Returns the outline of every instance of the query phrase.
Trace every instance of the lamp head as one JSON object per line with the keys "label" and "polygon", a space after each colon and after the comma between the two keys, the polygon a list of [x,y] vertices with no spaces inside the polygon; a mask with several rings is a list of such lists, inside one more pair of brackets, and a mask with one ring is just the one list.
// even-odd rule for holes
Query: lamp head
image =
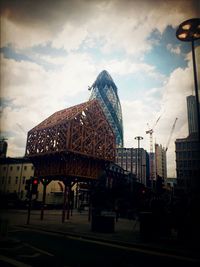
{"label": "lamp head", "polygon": [[177,38],[181,41],[193,41],[199,39],[200,39],[200,18],[194,18],[185,21],[180,24],[176,32],[176,34]]}

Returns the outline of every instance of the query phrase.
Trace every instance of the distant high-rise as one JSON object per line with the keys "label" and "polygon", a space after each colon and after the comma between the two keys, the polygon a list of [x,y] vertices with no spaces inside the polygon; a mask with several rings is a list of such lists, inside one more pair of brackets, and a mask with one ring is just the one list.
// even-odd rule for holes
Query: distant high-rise
{"label": "distant high-rise", "polygon": [[156,179],[158,176],[160,177],[164,180],[166,180],[167,176],[167,166],[166,153],[166,149],[161,145],[155,144],[155,163],[156,175]]}
{"label": "distant high-rise", "polygon": [[4,138],[0,140],[0,158],[5,158],[7,153],[7,149],[8,145]]}
{"label": "distant high-rise", "polygon": [[[138,181],[146,185],[148,184],[148,183],[147,179],[149,166],[148,165],[148,153],[142,148],[139,149],[139,152],[137,148],[128,148],[120,147],[122,148],[117,148],[116,153],[116,161],[115,159],[116,164],[123,168],[126,171],[130,173],[135,174],[134,175]],[[139,158],[137,160],[137,154]]]}
{"label": "distant high-rise", "polygon": [[187,108],[188,122],[189,136],[192,133],[198,132],[197,114],[196,100],[195,96],[191,95],[187,97]]}
{"label": "distant high-rise", "polygon": [[187,106],[188,122],[189,136],[185,138],[181,138],[175,140],[176,154],[176,159],[177,181],[178,187],[182,189],[186,192],[193,192],[200,189],[200,178],[199,180],[200,174],[200,144],[198,140],[198,127],[196,103],[195,96],[191,95],[187,97]]}
{"label": "distant high-rise", "polygon": [[116,143],[117,147],[123,147],[123,126],[122,113],[120,101],[118,95],[117,88],[112,78],[108,72],[104,70],[98,75],[98,76],[96,80],[91,87],[92,91],[91,93],[90,100],[93,99],[98,99],[99,102],[104,112],[106,117],[112,128],[116,138]]}
{"label": "distant high-rise", "polygon": [[178,186],[184,190],[186,192],[190,192],[198,190],[200,190],[200,157],[200,144],[198,141],[198,137],[197,133],[193,133],[188,136],[188,137],[180,139],[176,139],[175,143],[176,151],[176,162],[177,178]]}

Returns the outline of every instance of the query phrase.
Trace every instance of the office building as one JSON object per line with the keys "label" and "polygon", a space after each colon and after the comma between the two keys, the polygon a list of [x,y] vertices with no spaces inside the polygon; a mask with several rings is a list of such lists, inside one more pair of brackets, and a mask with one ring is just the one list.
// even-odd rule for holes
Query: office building
{"label": "office building", "polygon": [[148,159],[147,152],[142,148],[141,147],[138,151],[138,148],[117,148],[116,153],[116,161],[115,159],[116,164],[123,168],[126,172],[130,172],[131,173],[136,177],[137,181],[142,183],[146,185],[147,184],[148,168],[149,164],[147,163]]}
{"label": "office building", "polygon": [[187,110],[188,122],[188,126],[189,136],[191,133],[198,132],[197,114],[196,101],[196,100],[195,96],[191,95],[187,97]]}
{"label": "office building", "polygon": [[192,192],[198,189],[199,191],[200,187],[200,145],[198,141],[198,138],[197,133],[192,133],[186,138],[178,139],[177,138],[175,142],[176,152],[176,159],[177,181],[177,185],[187,193]]}
{"label": "office building", "polygon": [[99,102],[109,123],[111,126],[115,135],[117,148],[118,147],[123,147],[123,126],[122,113],[120,101],[118,95],[118,90],[112,78],[108,72],[104,70],[98,76],[96,80],[93,84],[90,89],[92,90],[91,93],[90,100],[93,99],[98,99]]}
{"label": "office building", "polygon": [[156,178],[159,177],[160,177],[165,181],[167,177],[167,165],[166,154],[166,150],[162,145],[156,144],[155,145],[155,166]]}
{"label": "office building", "polygon": [[198,132],[196,102],[195,96],[187,96],[187,103],[188,125],[189,133],[188,137],[176,139],[175,143],[176,151],[176,160],[177,180],[177,184],[178,188],[183,190],[184,192],[189,193],[194,192],[200,190],[200,144],[198,138]]}

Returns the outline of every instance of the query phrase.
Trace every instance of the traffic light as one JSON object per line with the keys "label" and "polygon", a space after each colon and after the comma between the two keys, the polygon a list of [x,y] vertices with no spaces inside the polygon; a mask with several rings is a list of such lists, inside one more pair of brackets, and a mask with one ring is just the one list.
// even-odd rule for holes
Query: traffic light
{"label": "traffic light", "polygon": [[140,197],[145,197],[147,193],[147,188],[146,188],[143,186],[142,185],[139,189],[139,193]]}
{"label": "traffic light", "polygon": [[39,179],[38,181],[38,179],[33,177],[32,180],[32,194],[37,194],[38,190]]}
{"label": "traffic light", "polygon": [[143,194],[147,193],[146,192],[145,189],[142,189],[141,192]]}
{"label": "traffic light", "polygon": [[26,179],[25,188],[26,192],[27,191],[26,197],[29,197],[31,189],[31,179],[27,180]]}

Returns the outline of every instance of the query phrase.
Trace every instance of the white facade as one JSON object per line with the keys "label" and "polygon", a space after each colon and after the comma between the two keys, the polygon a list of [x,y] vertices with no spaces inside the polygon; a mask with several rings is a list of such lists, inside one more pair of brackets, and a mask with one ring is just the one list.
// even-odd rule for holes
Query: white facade
{"label": "white facade", "polygon": [[[14,193],[17,194],[18,198],[22,200],[26,200],[26,189],[25,191],[26,180],[29,180],[34,174],[34,168],[33,164],[26,159],[22,158],[6,158],[1,161],[0,168],[0,194],[10,194]],[[46,197],[46,204],[56,204],[63,203],[63,190],[64,186],[61,181],[53,181],[47,186]],[[38,193],[37,200],[42,201],[43,186],[41,182],[38,187]]]}
{"label": "white facade", "polygon": [[26,180],[30,179],[30,177],[34,175],[34,168],[32,164],[28,162],[23,162],[22,160],[18,159],[14,159],[8,158],[7,162],[0,164],[0,192],[3,193],[7,194],[12,193],[16,193],[20,199],[24,199],[25,197],[25,186]]}

